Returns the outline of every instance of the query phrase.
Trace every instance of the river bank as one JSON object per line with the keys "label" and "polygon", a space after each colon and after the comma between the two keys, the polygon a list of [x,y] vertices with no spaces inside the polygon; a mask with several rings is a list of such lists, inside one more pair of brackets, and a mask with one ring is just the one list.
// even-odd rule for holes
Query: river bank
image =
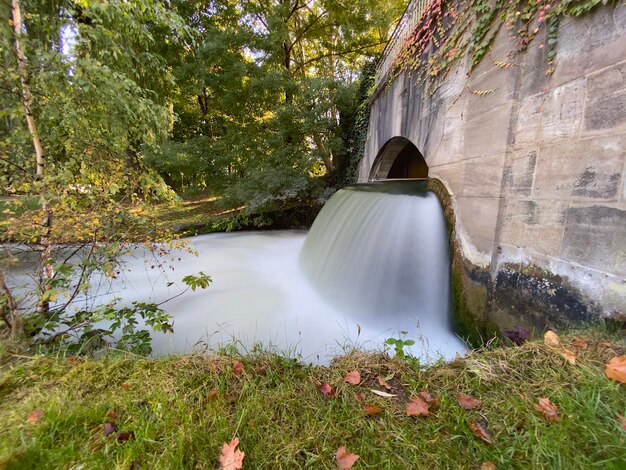
{"label": "river bank", "polygon": [[[626,461],[626,394],[623,386],[605,376],[604,368],[609,358],[626,354],[624,340],[604,332],[588,331],[561,335],[560,346],[549,346],[541,342],[528,342],[520,346],[480,350],[452,361],[423,366],[377,354],[353,353],[336,359],[327,367],[309,365],[257,350],[245,356],[223,354],[174,356],[153,360],[128,355],[108,356],[98,360],[73,357],[18,357],[3,347],[0,388],[0,468],[217,468],[222,444],[237,436],[245,453],[244,468],[336,468],[335,453],[341,445],[361,457],[353,468],[478,468],[491,462],[498,468],[622,468]],[[433,396],[428,416],[407,416],[407,403],[425,391]],[[540,398],[548,398],[556,407],[555,419],[537,409]],[[474,409],[464,410],[458,402],[461,393],[481,401]],[[348,372],[360,372],[360,383],[354,386],[344,380]],[[563,355],[567,349],[577,357],[574,365]],[[394,396],[378,396],[372,389]],[[481,440],[479,427],[487,433]]]}

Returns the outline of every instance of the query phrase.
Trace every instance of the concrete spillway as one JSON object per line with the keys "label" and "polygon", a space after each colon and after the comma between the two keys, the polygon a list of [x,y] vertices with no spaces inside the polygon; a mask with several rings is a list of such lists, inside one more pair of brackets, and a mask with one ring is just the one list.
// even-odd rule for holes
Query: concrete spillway
{"label": "concrete spillway", "polygon": [[432,346],[450,342],[450,273],[447,231],[442,209],[436,195],[424,191],[424,182],[399,181],[358,185],[338,191],[328,202],[315,221],[304,244],[300,259],[304,271],[323,297],[347,314],[377,323],[402,324],[413,333],[418,330]]}

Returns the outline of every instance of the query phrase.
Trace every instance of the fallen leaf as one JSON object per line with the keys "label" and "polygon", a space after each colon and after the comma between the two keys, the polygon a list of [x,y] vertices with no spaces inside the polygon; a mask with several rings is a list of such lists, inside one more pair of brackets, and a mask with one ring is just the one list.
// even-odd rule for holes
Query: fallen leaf
{"label": "fallen leaf", "polygon": [[429,405],[429,408],[432,407],[436,406],[438,403],[438,399],[434,397],[427,391],[421,391],[419,394],[422,399]]}
{"label": "fallen leaf", "polygon": [[352,371],[351,371],[344,377],[344,381],[349,384],[356,385],[360,384],[361,380],[361,376],[359,372],[360,371],[354,370]]}
{"label": "fallen leaf", "polygon": [[575,347],[583,349],[587,349],[588,347],[588,343],[585,339],[579,338],[574,338],[572,341],[572,343]]}
{"label": "fallen leaf", "polygon": [[569,362],[573,365],[577,364],[576,363],[576,358],[575,354],[571,351],[566,349],[562,349],[564,350],[560,354]]}
{"label": "fallen leaf", "polygon": [[485,461],[487,462],[483,462],[480,467],[480,470],[496,470],[496,466],[493,462],[489,461]]}
{"label": "fallen leaf", "polygon": [[378,376],[377,380],[379,384],[380,385],[387,390],[391,390],[392,387],[390,385],[385,379],[379,376]]}
{"label": "fallen leaf", "polygon": [[37,409],[30,414],[27,419],[27,422],[31,424],[37,424],[39,420],[43,417],[45,411],[41,409]]}
{"label": "fallen leaf", "polygon": [[378,407],[379,406],[369,404],[365,404],[364,406],[364,410],[366,415],[370,416],[378,414],[382,412],[382,408]]}
{"label": "fallen leaf", "polygon": [[339,447],[336,453],[336,461],[338,470],[350,470],[359,458],[359,455],[354,454],[346,450],[346,448],[342,446],[343,447]]}
{"label": "fallen leaf", "polygon": [[413,397],[410,402],[406,406],[406,416],[429,416],[429,406],[422,398],[418,396],[419,397]]}
{"label": "fallen leaf", "polygon": [[331,386],[327,383],[318,386],[318,390],[324,395],[326,396],[330,396],[333,394],[333,390]]}
{"label": "fallen leaf", "polygon": [[121,387],[126,391],[129,391],[130,389],[130,385],[126,383],[122,383]]}
{"label": "fallen leaf", "polygon": [[539,398],[537,404],[535,404],[535,408],[542,413],[549,422],[553,423],[558,421],[559,417],[558,410],[556,406],[552,401],[547,398]]}
{"label": "fallen leaf", "polygon": [[233,360],[232,368],[235,375],[241,375],[244,371],[244,365],[239,361],[235,360],[234,362]]}
{"label": "fallen leaf", "polygon": [[103,432],[104,436],[107,436],[113,433],[117,430],[117,428],[115,424],[110,422],[105,422],[103,425]]}
{"label": "fallen leaf", "polygon": [[488,444],[492,444],[492,440],[484,427],[481,423],[473,422],[468,422],[468,426],[474,435],[480,439],[484,442]]}
{"label": "fallen leaf", "polygon": [[609,342],[603,341],[605,342],[600,342],[599,341],[598,346],[605,348],[612,348],[612,344]]}
{"label": "fallen leaf", "polygon": [[120,416],[119,415],[114,409],[109,409],[106,414],[109,417],[113,419],[116,419]]}
{"label": "fallen leaf", "polygon": [[468,410],[476,409],[480,406],[481,402],[480,400],[476,399],[469,395],[461,393],[457,397],[457,402],[463,409]]}
{"label": "fallen leaf", "polygon": [[394,397],[398,396],[396,394],[392,394],[385,392],[373,389],[370,389],[371,392],[381,397],[388,398]]}
{"label": "fallen leaf", "polygon": [[367,396],[365,392],[357,392],[359,393],[355,393],[355,397],[357,401],[362,402],[367,398]]}
{"label": "fallen leaf", "polygon": [[220,468],[223,470],[235,470],[242,469],[243,465],[243,461],[245,453],[235,448],[239,445],[239,440],[236,436],[231,440],[230,444],[224,443],[222,449],[219,459],[221,466]]}
{"label": "fallen leaf", "polygon": [[549,346],[558,346],[559,344],[559,338],[557,334],[553,331],[549,330],[544,335],[544,344],[548,345]]}
{"label": "fallen leaf", "polygon": [[135,438],[134,432],[130,431],[132,432],[121,432],[117,434],[116,438],[117,442],[122,443],[126,442]]}
{"label": "fallen leaf", "polygon": [[206,401],[212,401],[216,399],[219,395],[219,391],[217,389],[213,389],[208,392],[206,397]]}
{"label": "fallen leaf", "polygon": [[610,359],[606,367],[605,373],[607,377],[615,380],[621,383],[626,383],[626,356],[617,356]]}

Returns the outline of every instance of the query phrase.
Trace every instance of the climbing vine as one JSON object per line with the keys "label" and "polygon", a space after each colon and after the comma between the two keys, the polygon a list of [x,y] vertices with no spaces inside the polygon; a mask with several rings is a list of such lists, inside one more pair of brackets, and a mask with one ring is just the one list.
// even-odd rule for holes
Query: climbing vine
{"label": "climbing vine", "polygon": [[[406,70],[417,75],[422,82],[432,82],[437,78],[443,78],[450,69],[451,65],[467,55],[470,71],[481,62],[490,49],[496,36],[503,26],[514,38],[517,52],[523,51],[540,36],[539,48],[545,50],[548,67],[545,73],[550,76],[554,71],[559,20],[565,16],[578,17],[587,13],[604,1],[600,0],[432,0],[428,4],[415,28],[408,34],[400,51],[391,64],[387,84],[391,84],[400,73]],[[494,60],[494,65],[503,68],[508,68],[514,64],[504,60]],[[619,0],[609,0],[614,7]]]}

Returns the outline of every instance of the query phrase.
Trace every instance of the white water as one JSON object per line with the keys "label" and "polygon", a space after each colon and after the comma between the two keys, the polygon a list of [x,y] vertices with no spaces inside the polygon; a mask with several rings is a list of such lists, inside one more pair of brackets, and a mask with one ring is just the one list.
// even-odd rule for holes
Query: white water
{"label": "white water", "polygon": [[160,302],[182,292],[184,276],[202,271],[214,279],[206,290],[189,291],[162,306],[174,318],[174,333],[153,333],[153,348],[156,355],[179,353],[234,344],[244,352],[258,343],[310,362],[326,363],[334,356],[354,347],[369,350],[384,350],[384,339],[402,337],[416,341],[410,352],[426,361],[442,357],[450,358],[465,348],[449,327],[449,271],[445,225],[438,201],[433,194],[417,196],[341,190],[327,203],[308,235],[302,231],[246,232],[199,236],[188,239],[200,256],[176,252],[172,269],[151,268],[159,263],[140,248],[126,259],[123,272],[95,302],[102,303],[117,297],[124,299],[120,307],[135,301]]}

